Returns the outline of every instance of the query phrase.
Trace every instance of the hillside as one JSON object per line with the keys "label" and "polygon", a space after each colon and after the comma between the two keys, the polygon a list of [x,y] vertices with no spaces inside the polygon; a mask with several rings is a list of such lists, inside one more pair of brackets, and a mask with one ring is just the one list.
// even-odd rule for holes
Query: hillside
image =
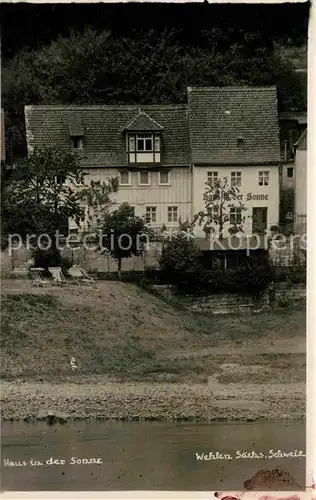
{"label": "hillside", "polygon": [[[305,416],[305,309],[302,304],[292,308],[268,311],[259,315],[222,317],[189,313],[174,309],[159,299],[132,285],[113,282],[99,282],[96,288],[68,286],[64,288],[34,289],[28,280],[2,281],[2,339],[1,360],[2,390],[2,419],[34,419],[43,410],[51,409],[62,412],[72,418],[89,418],[193,420],[205,421],[289,418],[294,420]],[[75,358],[78,369],[73,373],[70,364],[71,357]]]}
{"label": "hillside", "polygon": [[[298,381],[304,378],[300,349],[304,352],[305,314],[303,310],[282,310],[277,313],[263,313],[258,326],[258,316],[232,317],[215,317],[191,314],[175,310],[159,299],[132,285],[114,282],[100,282],[96,289],[89,287],[33,288],[27,280],[3,281],[2,294],[2,356],[1,369],[3,377],[41,378],[45,380],[60,379],[83,375],[106,374],[128,380],[133,379],[206,381],[208,375],[219,371],[222,363],[242,357],[243,364],[271,366],[269,371],[260,370],[256,375],[262,381],[272,380],[281,364],[286,370],[280,371],[279,379]],[[70,365],[70,357],[75,357],[78,366],[77,375],[73,374]],[[278,352],[278,360],[273,359]],[[227,378],[228,373],[221,375]]]}

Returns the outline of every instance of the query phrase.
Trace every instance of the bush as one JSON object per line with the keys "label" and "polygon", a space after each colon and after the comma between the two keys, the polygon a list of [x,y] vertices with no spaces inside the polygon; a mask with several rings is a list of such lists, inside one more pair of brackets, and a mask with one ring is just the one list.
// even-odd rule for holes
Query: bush
{"label": "bush", "polygon": [[34,260],[34,267],[41,267],[48,271],[48,267],[60,267],[62,258],[59,251],[55,248],[50,248],[47,250],[42,250],[37,248],[32,251],[32,256]]}
{"label": "bush", "polygon": [[62,271],[65,275],[68,275],[68,271],[70,267],[71,267],[73,263],[71,259],[62,257],[59,252],[56,248],[52,248],[47,250],[41,250],[37,248],[32,251],[32,256],[35,263],[30,267],[39,267],[45,269],[44,275],[49,276],[50,274],[48,270],[49,267],[61,267]]}
{"label": "bush", "polygon": [[306,267],[302,265],[298,266],[290,266],[288,267],[274,266],[273,271],[273,281],[277,283],[280,282],[286,282],[290,285],[295,284],[306,284],[306,278],[307,276],[306,271]]}
{"label": "bush", "polygon": [[180,292],[187,293],[202,293],[207,289],[208,283],[208,277],[207,272],[199,262],[201,255],[200,251],[195,246],[193,241],[189,239],[183,234],[179,234],[170,239],[163,245],[162,252],[159,262],[160,274],[161,283],[175,285]]}
{"label": "bush", "polygon": [[240,293],[249,294],[257,297],[266,289],[273,278],[273,270],[267,255],[261,256],[251,255],[242,266],[236,269],[207,271],[201,264],[201,254],[195,246],[193,242],[184,237],[178,236],[169,241],[164,245],[160,262],[161,278],[164,283],[175,285],[180,292],[192,294],[223,293]]}

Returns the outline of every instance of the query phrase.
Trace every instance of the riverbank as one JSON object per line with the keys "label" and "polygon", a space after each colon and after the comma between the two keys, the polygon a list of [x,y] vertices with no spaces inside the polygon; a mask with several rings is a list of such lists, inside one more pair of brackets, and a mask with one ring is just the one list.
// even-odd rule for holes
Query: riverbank
{"label": "riverbank", "polygon": [[287,308],[272,309],[253,315],[231,315],[223,317],[177,310],[159,299],[134,285],[114,282],[99,282],[96,288],[77,286],[34,288],[29,280],[10,280],[2,282],[1,326],[2,348],[0,353],[2,413],[4,419],[36,419],[41,411],[61,412],[69,418],[95,418],[205,421],[222,420],[226,421],[247,420],[299,419],[305,417],[305,333],[305,306],[299,303]]}
{"label": "riverbank", "polygon": [[70,419],[158,420],[175,421],[197,421],[201,422],[220,421],[242,421],[288,419],[296,420],[305,418],[305,393],[303,384],[299,383],[267,385],[263,384],[228,384],[224,386],[211,379],[208,384],[122,383],[111,381],[102,376],[92,381],[77,383],[66,382],[57,384],[28,382],[2,382],[1,393],[2,420],[22,420],[31,421],[42,418],[49,411],[65,420]]}

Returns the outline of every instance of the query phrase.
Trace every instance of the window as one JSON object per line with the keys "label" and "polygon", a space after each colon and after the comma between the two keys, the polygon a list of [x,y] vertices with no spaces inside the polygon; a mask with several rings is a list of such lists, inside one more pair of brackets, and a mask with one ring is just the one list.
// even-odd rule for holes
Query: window
{"label": "window", "polygon": [[153,151],[153,135],[151,134],[137,134],[137,151]]}
{"label": "window", "polygon": [[126,186],[130,185],[130,172],[128,171],[121,171],[120,173],[120,177],[119,182],[121,186]]}
{"label": "window", "polygon": [[141,171],[139,174],[139,184],[142,185],[150,185],[150,175],[148,171]]}
{"label": "window", "polygon": [[156,133],[131,133],[126,136],[126,143],[128,159],[129,163],[161,163],[161,139],[160,134]]}
{"label": "window", "polygon": [[234,225],[238,225],[241,224],[242,219],[241,214],[241,208],[239,207],[232,207],[230,210],[230,224]]}
{"label": "window", "polygon": [[150,207],[146,207],[146,216],[149,223],[153,223],[157,222],[157,212],[156,207],[152,206],[148,206]]}
{"label": "window", "polygon": [[237,147],[240,148],[244,145],[244,141],[243,137],[238,137],[237,140]]}
{"label": "window", "polygon": [[293,178],[294,174],[294,168],[292,167],[288,167],[287,170],[287,177],[289,178]]}
{"label": "window", "polygon": [[259,186],[268,186],[269,184],[269,171],[259,171]]}
{"label": "window", "polygon": [[160,171],[159,174],[159,184],[164,185],[168,185],[170,182],[169,175],[169,171]]}
{"label": "window", "polygon": [[241,172],[231,172],[231,186],[237,186],[237,187],[241,186]]}
{"label": "window", "polygon": [[135,136],[129,136],[129,151],[131,152],[135,152]]}
{"label": "window", "polygon": [[71,145],[73,149],[82,149],[83,147],[83,142],[82,138],[78,137],[72,137],[71,140]]}
{"label": "window", "polygon": [[218,182],[218,172],[213,171],[209,171],[208,173],[207,171],[207,182],[210,184],[214,184],[217,180]]}
{"label": "window", "polygon": [[168,222],[178,222],[178,207],[176,206],[169,206],[168,209]]}

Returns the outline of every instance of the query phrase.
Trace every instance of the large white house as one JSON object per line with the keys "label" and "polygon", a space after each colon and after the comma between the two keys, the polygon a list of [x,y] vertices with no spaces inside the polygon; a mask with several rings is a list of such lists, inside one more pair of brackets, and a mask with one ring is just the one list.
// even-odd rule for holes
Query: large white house
{"label": "large white house", "polygon": [[[196,213],[204,209],[203,195],[206,181],[227,177],[231,184],[239,187],[243,202],[247,209],[244,229],[247,233],[263,232],[279,222],[279,177],[280,151],[276,87],[253,88],[249,87],[212,87],[208,88],[188,88],[188,103],[179,105],[148,105],[144,106],[128,105],[87,105],[25,106],[25,114],[28,152],[35,146],[54,146],[72,149],[82,154],[82,165],[88,173],[86,183],[92,180],[103,180],[119,176],[119,191],[113,195],[114,207],[126,201],[134,207],[135,215],[149,215],[152,227],[178,228],[180,220],[190,222]],[[231,221],[236,222],[241,217],[238,206],[231,208]],[[202,233],[202,229],[196,226],[196,234]],[[75,229],[75,223],[70,223],[70,229]]]}

